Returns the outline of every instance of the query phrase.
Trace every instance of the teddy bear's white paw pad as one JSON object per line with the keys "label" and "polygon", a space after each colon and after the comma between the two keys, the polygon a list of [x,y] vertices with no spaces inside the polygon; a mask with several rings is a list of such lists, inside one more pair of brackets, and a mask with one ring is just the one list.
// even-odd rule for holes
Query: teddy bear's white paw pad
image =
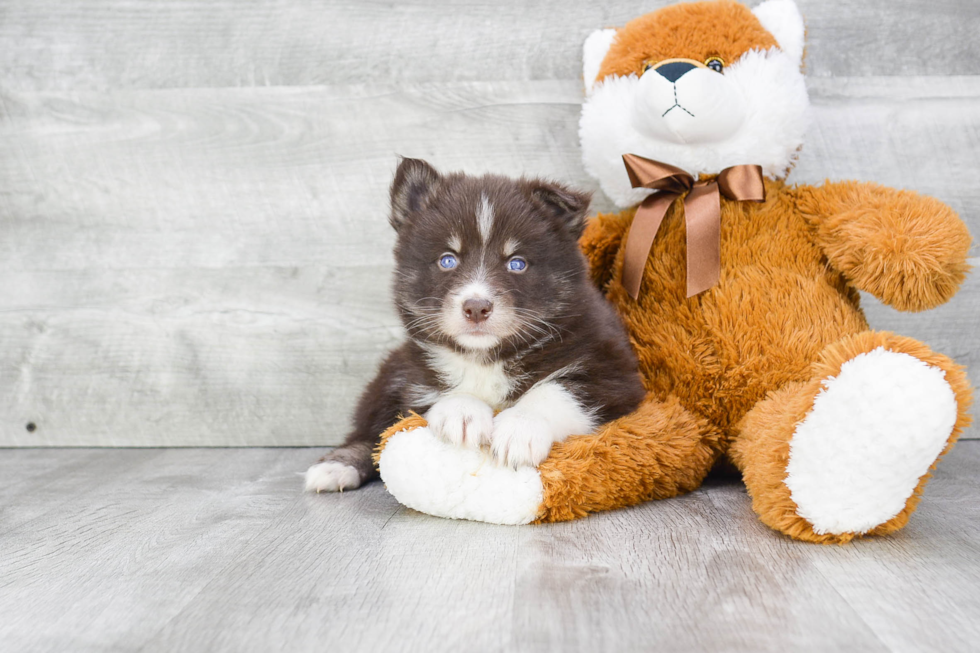
{"label": "teddy bear's white paw pad", "polygon": [[493,426],[493,411],[485,402],[468,395],[457,395],[443,398],[436,402],[425,415],[430,429],[437,435],[450,444],[477,448],[489,442]]}
{"label": "teddy bear's white paw pad", "polygon": [[326,461],[311,466],[305,474],[305,490],[318,492],[334,492],[357,488],[360,484],[360,476],[355,468],[336,461]]}
{"label": "teddy bear's white paw pad", "polygon": [[903,508],[920,480],[944,448],[957,419],[957,402],[943,371],[907,354],[892,352],[880,347],[844,363],[838,376],[826,379],[809,413],[797,427],[790,443],[790,455],[785,482],[797,507],[797,514],[806,519],[818,534],[864,533],[896,516]]}
{"label": "teddy bear's white paw pad", "polygon": [[512,408],[503,411],[494,418],[491,451],[498,462],[515,468],[525,466],[535,467],[546,459],[554,442],[553,431],[547,419],[533,413],[522,411],[518,408]]}
{"label": "teddy bear's white paw pad", "polygon": [[400,502],[413,509],[436,516],[504,524],[527,524],[538,517],[543,500],[543,486],[537,470],[529,467],[514,469],[494,465],[484,450],[454,446],[435,436],[428,427],[397,433],[390,437],[380,457],[379,469],[387,490]]}

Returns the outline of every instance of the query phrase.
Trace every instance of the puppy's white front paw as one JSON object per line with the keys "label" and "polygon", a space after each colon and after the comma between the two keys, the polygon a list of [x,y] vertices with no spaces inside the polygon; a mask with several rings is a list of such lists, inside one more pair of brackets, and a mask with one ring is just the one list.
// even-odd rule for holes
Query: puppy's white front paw
{"label": "puppy's white front paw", "polygon": [[547,457],[555,440],[552,426],[549,420],[537,414],[514,407],[501,412],[494,419],[491,450],[498,462],[512,467],[531,466],[535,467]]}
{"label": "puppy's white front paw", "polygon": [[484,444],[489,443],[493,427],[493,411],[485,402],[468,395],[454,395],[438,400],[425,415],[430,429],[439,437],[454,445],[478,448]]}
{"label": "puppy's white front paw", "polygon": [[333,492],[360,487],[360,476],[355,468],[336,461],[324,461],[311,466],[305,474],[305,491],[326,492]]}

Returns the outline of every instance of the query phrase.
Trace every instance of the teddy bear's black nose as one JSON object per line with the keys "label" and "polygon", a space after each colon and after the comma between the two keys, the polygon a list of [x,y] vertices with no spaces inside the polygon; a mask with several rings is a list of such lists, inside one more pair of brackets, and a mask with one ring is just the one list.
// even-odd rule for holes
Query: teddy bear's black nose
{"label": "teddy bear's black nose", "polygon": [[697,66],[686,62],[671,62],[658,67],[654,70],[669,81],[673,83],[679,79],[685,74]]}

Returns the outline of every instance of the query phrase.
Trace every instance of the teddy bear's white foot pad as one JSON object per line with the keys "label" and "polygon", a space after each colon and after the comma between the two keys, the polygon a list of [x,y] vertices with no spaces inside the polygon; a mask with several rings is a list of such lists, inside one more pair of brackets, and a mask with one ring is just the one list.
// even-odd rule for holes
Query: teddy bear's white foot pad
{"label": "teddy bear's white foot pad", "polygon": [[839,374],[824,381],[811,410],[792,436],[786,483],[797,506],[797,514],[807,520],[818,534],[864,533],[896,516],[904,507],[919,481],[943,450],[957,419],[957,402],[943,371],[907,354],[892,352],[880,347],[844,363]]}
{"label": "teddy bear's white foot pad", "polygon": [[439,439],[426,427],[395,433],[388,439],[379,461],[380,474],[389,492],[402,504],[418,511],[445,518],[465,519],[502,524],[526,524],[537,518],[543,501],[543,489],[540,476],[535,468],[527,467],[516,469],[498,466],[486,451],[454,446]]}

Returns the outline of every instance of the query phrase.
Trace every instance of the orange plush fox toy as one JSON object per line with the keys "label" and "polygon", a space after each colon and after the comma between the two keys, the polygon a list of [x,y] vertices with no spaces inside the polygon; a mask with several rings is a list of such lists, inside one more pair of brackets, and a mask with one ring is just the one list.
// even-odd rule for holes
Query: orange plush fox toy
{"label": "orange plush fox toy", "polygon": [[963,368],[911,338],[870,330],[858,303],[861,289],[898,309],[918,312],[947,302],[965,278],[970,235],[952,209],[934,199],[869,183],[847,182],[795,187],[784,183],[802,145],[809,105],[802,72],[804,24],[792,0],[768,0],[752,10],[732,0],[671,5],[617,28],[596,32],[586,41],[584,55],[585,97],[580,126],[584,164],[606,194],[627,210],[593,218],[581,241],[594,277],[622,316],[637,352],[648,395],[637,412],[558,444],[539,468],[501,469],[481,452],[456,448],[435,439],[418,416],[401,421],[386,432],[378,458],[383,480],[395,497],[410,507],[441,516],[509,523],[564,520],[693,491],[716,462],[726,458],[740,470],[760,519],[774,529],[803,541],[843,543],[857,536],[888,534],[906,525],[932,468],[967,426],[971,393]]}

